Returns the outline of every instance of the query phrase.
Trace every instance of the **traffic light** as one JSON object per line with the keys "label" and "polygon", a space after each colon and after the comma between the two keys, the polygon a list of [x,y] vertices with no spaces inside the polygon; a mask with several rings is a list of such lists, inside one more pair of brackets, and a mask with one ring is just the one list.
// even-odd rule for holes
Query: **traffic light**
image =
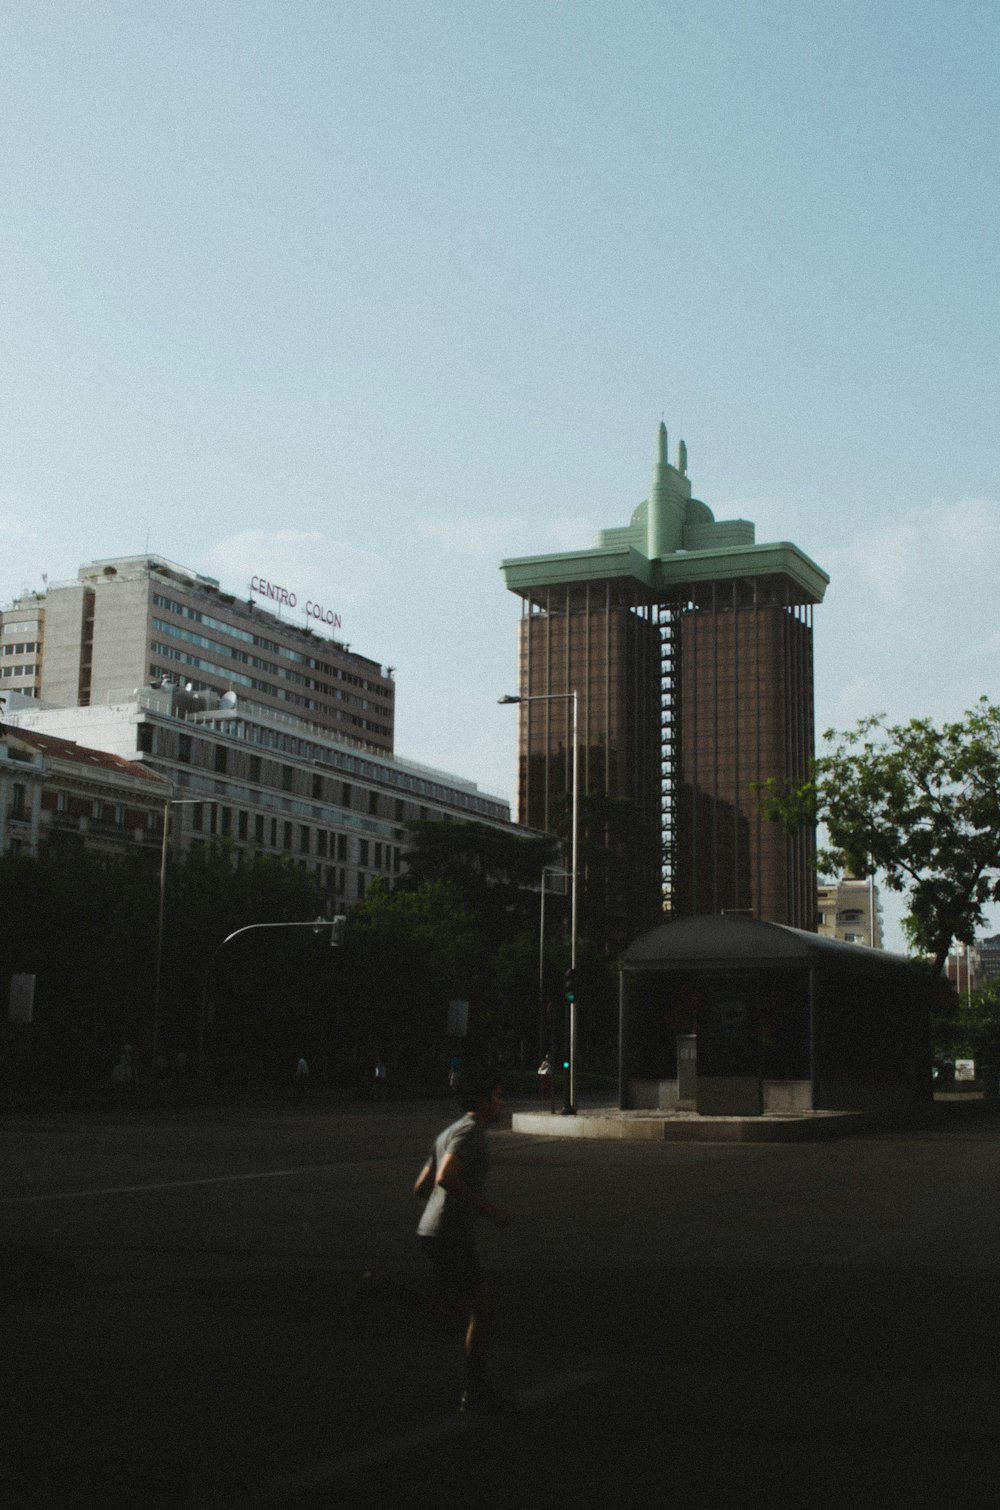
{"label": "traffic light", "polygon": [[574,969],[570,968],[565,971],[565,978],[564,995],[567,1003],[573,1003],[575,1000],[575,973]]}

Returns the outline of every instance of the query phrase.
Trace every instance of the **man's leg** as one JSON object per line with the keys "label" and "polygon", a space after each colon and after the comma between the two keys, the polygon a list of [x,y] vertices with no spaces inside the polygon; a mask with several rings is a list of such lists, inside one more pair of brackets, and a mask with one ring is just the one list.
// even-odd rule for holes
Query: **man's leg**
{"label": "man's leg", "polygon": [[465,1339],[466,1389],[471,1396],[480,1392],[482,1386],[490,1337],[493,1312],[493,1299],[488,1285],[484,1281],[479,1283],[469,1297],[469,1316]]}

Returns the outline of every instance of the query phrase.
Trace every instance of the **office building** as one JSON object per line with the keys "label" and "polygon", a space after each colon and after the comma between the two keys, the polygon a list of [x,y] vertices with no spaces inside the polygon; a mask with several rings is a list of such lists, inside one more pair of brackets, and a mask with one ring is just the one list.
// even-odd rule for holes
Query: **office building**
{"label": "office building", "polygon": [[[77,580],[21,596],[0,618],[0,687],[12,730],[99,752],[161,777],[158,826],[169,811],[170,846],[176,853],[212,838],[224,838],[238,850],[286,856],[311,869],[339,906],[358,901],[377,875],[392,881],[404,869],[409,821],[461,819],[512,828],[508,803],[480,791],[474,782],[401,759],[393,753],[395,685],[390,668],[357,653],[335,636],[340,624],[332,610],[258,576],[245,600],[223,591],[215,580],[154,555],[94,562],[80,569]],[[89,817],[74,810],[66,816],[83,833],[93,830]],[[302,608],[306,622],[299,625],[286,617]]]}
{"label": "office building", "polygon": [[577,693],[580,792],[626,800],[650,842],[635,862],[644,868],[648,916],[737,913],[814,930],[816,911],[813,832],[792,835],[761,817],[754,785],[772,778],[806,781],[814,749],[812,614],[830,579],[798,547],[787,542],[758,544],[749,520],[716,521],[710,508],[692,496],[683,440],[674,466],[668,460],[667,431],[661,423],[651,491],[624,527],[601,530],[590,550],[511,559],[501,563],[506,586],[520,597],[518,817],[522,823],[548,829],[556,800],[570,790],[573,751],[571,693]]}
{"label": "office building", "polygon": [[216,580],[152,554],[96,561],[80,567],[76,581],[48,585],[41,593],[25,594],[0,614],[0,693],[17,692],[63,706],[100,704],[125,689],[176,682],[200,694],[235,692],[247,708],[295,716],[343,739],[391,752],[394,746],[394,684],[389,671],[336,638],[340,620],[333,610],[263,577],[253,577],[245,598],[223,591]]}
{"label": "office building", "polygon": [[225,838],[238,850],[286,856],[314,871],[320,884],[346,905],[360,899],[375,876],[391,881],[404,869],[410,821],[460,819],[511,828],[508,803],[480,792],[475,783],[382,752],[343,743],[301,720],[243,705],[232,691],[219,698],[170,685],[144,689],[88,707],[53,707],[28,699],[15,699],[7,719],[17,732],[39,732],[101,750],[154,771],[165,780],[165,797],[171,800],[170,843],[175,853],[212,838]]}

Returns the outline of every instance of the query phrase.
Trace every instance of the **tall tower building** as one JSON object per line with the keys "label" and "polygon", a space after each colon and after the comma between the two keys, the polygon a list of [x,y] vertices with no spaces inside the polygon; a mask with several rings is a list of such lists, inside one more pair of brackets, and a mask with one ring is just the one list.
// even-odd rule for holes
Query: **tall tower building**
{"label": "tall tower building", "polygon": [[506,585],[523,600],[519,637],[519,820],[535,828],[551,828],[555,801],[570,790],[572,765],[571,692],[578,693],[579,789],[585,795],[624,799],[645,842],[635,850],[651,917],[663,910],[681,916],[734,911],[811,930],[817,925],[813,833],[789,834],[760,817],[753,785],[773,777],[806,781],[814,751],[812,609],[822,599],[830,578],[796,546],[787,542],[758,544],[749,520],[716,521],[710,508],[692,496],[684,441],[670,464],[666,427],[661,423],[650,492],[625,527],[601,530],[590,550],[513,559],[501,563]]}

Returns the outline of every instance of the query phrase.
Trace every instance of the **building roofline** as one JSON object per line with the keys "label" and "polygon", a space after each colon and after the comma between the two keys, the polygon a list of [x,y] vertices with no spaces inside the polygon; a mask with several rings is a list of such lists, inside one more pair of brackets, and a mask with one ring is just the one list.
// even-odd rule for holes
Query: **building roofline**
{"label": "building roofline", "polygon": [[686,585],[717,581],[744,580],[759,577],[785,577],[802,592],[804,602],[821,603],[830,580],[829,575],[790,541],[730,546],[719,550],[680,551],[651,561],[631,546],[506,559],[499,564],[509,590],[529,599],[543,588],[596,581],[631,580],[655,597]]}

